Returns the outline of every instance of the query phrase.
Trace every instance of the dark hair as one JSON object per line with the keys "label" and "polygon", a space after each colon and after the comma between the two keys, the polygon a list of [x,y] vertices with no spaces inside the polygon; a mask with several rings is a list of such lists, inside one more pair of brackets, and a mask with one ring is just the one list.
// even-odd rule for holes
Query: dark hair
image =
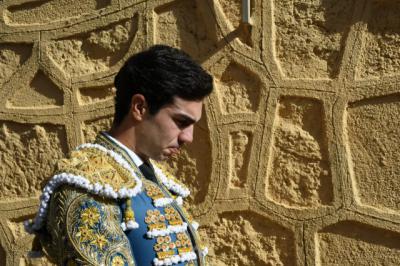
{"label": "dark hair", "polygon": [[116,88],[115,105],[114,125],[118,125],[128,113],[130,109],[132,95],[141,94],[146,98],[151,116],[155,114],[165,105],[172,103],[175,96],[179,97],[185,100],[201,100],[211,93],[213,87],[212,78],[200,65],[195,62],[184,51],[164,45],[156,45],[151,47],[147,50],[136,54],[130,57],[115,77],[114,84]]}

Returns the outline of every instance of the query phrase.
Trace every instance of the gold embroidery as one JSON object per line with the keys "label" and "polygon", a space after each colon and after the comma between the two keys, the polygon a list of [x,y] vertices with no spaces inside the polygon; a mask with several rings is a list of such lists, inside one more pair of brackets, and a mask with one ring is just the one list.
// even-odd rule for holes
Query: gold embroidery
{"label": "gold embroidery", "polygon": [[145,185],[146,193],[153,201],[162,198],[166,197],[165,196],[162,191],[158,186],[154,184],[149,182],[145,182]]}
{"label": "gold embroidery", "polygon": [[190,239],[186,233],[178,233],[176,236],[179,241],[179,245],[177,244],[178,247],[183,248],[189,248],[191,252],[192,250],[192,243]]}
{"label": "gold embroidery", "polygon": [[175,255],[175,254],[174,250],[167,250],[169,251],[165,251],[157,252],[157,257],[160,259],[164,259],[172,256]]}
{"label": "gold embroidery", "polygon": [[72,151],[69,158],[60,160],[57,165],[57,173],[67,173],[82,176],[89,180],[92,184],[97,183],[103,185],[108,184],[116,191],[117,191],[124,187],[127,189],[131,189],[136,186],[136,182],[129,171],[123,167],[113,158],[102,151],[95,148],[84,148],[86,149]]}
{"label": "gold embroidery", "polygon": [[75,235],[76,237],[80,239],[80,241],[84,242],[89,241],[91,241],[95,238],[93,230],[84,225],[78,228],[78,232]]}
{"label": "gold embroidery", "polygon": [[169,225],[182,225],[183,223],[183,221],[180,215],[172,206],[169,206],[164,209],[164,210],[166,214],[165,215],[166,220],[168,220]]}
{"label": "gold embroidery", "polygon": [[81,214],[81,218],[83,223],[89,226],[93,226],[99,221],[100,215],[99,211],[98,209],[94,207],[92,207],[85,209]]}
{"label": "gold embroidery", "polygon": [[116,256],[112,259],[111,264],[111,266],[124,266],[125,264],[125,260],[120,256]]}
{"label": "gold embroidery", "polygon": [[148,225],[148,229],[151,230],[149,231],[157,229],[158,230],[163,230],[167,228],[166,224],[165,223],[166,218],[165,217],[158,209],[150,209],[146,211],[145,223]]}
{"label": "gold embroidery", "polygon": [[95,239],[90,243],[93,244],[99,248],[101,250],[105,249],[104,248],[107,244],[107,240],[105,236],[103,235],[96,234],[95,237]]}
{"label": "gold embroidery", "polygon": [[158,244],[154,245],[154,250],[157,252],[161,251],[161,244]]}
{"label": "gold embroidery", "polygon": [[178,252],[179,256],[185,253],[193,252],[193,249],[192,244],[188,236],[184,233],[180,233],[176,234],[177,239],[174,243],[170,235],[164,236],[160,236],[156,238],[156,244],[154,245],[154,249],[156,252],[158,258],[160,259],[164,259],[170,257]]}
{"label": "gold embroidery", "polygon": [[162,243],[161,246],[161,248],[164,252],[169,250],[169,245],[166,243]]}
{"label": "gold embroidery", "polygon": [[167,228],[165,224],[166,223],[157,223],[155,224],[149,224],[148,226],[149,230],[153,230],[157,229],[158,230],[163,230]]}
{"label": "gold embroidery", "polygon": [[178,252],[180,255],[184,253],[187,253],[192,251],[192,249],[188,247],[183,247],[185,248],[178,248]]}
{"label": "gold embroidery", "polygon": [[[119,209],[118,205],[113,205],[112,201],[105,203],[86,194],[83,194],[70,202],[65,221],[67,229],[67,236],[75,250],[86,260],[92,264],[105,264],[110,265],[106,261],[110,262],[107,258],[116,253],[125,255],[118,255],[128,259],[131,255],[129,242],[122,230],[119,224],[118,220],[112,220],[118,217]],[[133,262],[128,265],[132,265]],[[112,257],[116,258],[117,256]]]}
{"label": "gold embroidery", "polygon": [[117,256],[125,259],[124,265],[134,265],[132,254],[129,242],[122,230],[119,223],[120,211],[119,206],[113,201],[91,196],[78,189],[65,185],[53,193],[49,206],[49,211],[46,223],[46,235],[42,239],[42,244],[46,251],[55,261],[57,265],[75,265],[79,264],[92,265],[112,265],[111,260]]}
{"label": "gold embroidery", "polygon": [[183,224],[182,220],[170,220],[169,223],[171,225],[182,225]]}

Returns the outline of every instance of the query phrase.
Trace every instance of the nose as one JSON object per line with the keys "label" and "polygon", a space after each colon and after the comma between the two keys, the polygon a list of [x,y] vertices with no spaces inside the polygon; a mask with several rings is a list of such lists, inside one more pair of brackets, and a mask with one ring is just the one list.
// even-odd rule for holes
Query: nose
{"label": "nose", "polygon": [[178,141],[180,145],[183,144],[187,143],[191,143],[193,140],[193,131],[194,127],[195,126],[191,125],[186,128],[182,130],[178,137]]}

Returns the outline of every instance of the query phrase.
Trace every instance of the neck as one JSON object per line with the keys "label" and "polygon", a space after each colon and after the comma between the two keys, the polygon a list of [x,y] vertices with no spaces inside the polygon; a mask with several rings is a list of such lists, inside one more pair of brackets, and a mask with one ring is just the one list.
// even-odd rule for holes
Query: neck
{"label": "neck", "polygon": [[135,126],[131,125],[127,125],[124,121],[120,124],[112,127],[108,132],[111,136],[117,140],[129,149],[131,150],[137,155],[144,161],[148,161],[149,159],[148,157],[138,151],[137,146],[136,130]]}

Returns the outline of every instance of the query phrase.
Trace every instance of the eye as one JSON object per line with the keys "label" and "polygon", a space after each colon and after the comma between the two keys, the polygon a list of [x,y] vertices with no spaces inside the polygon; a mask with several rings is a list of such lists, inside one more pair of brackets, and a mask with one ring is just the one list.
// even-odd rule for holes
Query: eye
{"label": "eye", "polygon": [[180,119],[175,119],[175,121],[174,119],[175,123],[179,128],[183,128],[187,126],[187,121]]}
{"label": "eye", "polygon": [[192,121],[184,118],[178,117],[173,119],[175,124],[176,124],[178,128],[183,129],[191,125]]}

